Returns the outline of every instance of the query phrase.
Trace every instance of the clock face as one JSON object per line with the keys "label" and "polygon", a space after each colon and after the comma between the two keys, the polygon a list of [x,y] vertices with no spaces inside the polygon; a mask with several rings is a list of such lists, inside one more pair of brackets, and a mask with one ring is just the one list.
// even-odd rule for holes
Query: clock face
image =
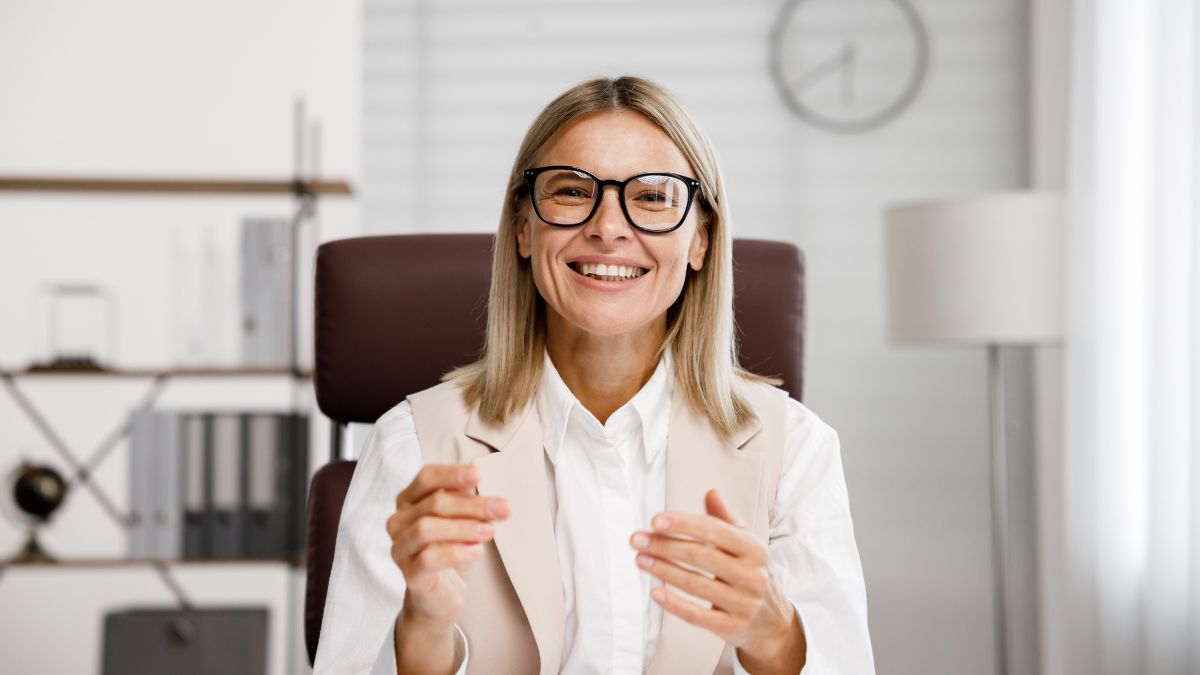
{"label": "clock face", "polygon": [[787,0],[772,32],[770,46],[770,63],[772,74],[786,104],[800,117],[822,128],[840,132],[865,131],[879,126],[898,115],[915,97],[924,79],[928,58],[928,40],[924,25],[909,0]]}

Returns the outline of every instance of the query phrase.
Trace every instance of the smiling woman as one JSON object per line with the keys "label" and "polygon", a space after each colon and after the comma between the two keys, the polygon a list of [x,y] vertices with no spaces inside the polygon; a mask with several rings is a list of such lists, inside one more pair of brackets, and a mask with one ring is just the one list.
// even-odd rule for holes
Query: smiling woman
{"label": "smiling woman", "polygon": [[861,568],[850,520],[837,432],[802,404],[738,364],[733,320],[731,238],[721,176],[708,141],[673,95],[645,79],[624,77],[583,82],[552,101],[531,125],[513,164],[493,254],[485,348],[479,361],[447,373],[440,385],[410,396],[379,419],[362,453],[343,508],[314,672],[394,673],[747,673],[874,673]]}
{"label": "smiling woman", "polygon": [[[683,394],[726,434],[754,415],[735,384],[740,380],[780,382],[748,372],[738,366],[733,320],[731,243],[721,174],[708,140],[673,95],[649,81],[628,77],[587,82],[566,92],[550,103],[529,128],[512,168],[496,241],[518,243],[495,247],[485,354],[481,361],[448,374],[447,379],[463,377],[468,404],[478,404],[484,418],[500,421],[532,397],[541,379],[543,344],[561,374],[569,354],[587,358],[608,382],[595,380],[580,400],[601,422],[640,388],[665,351],[673,349]],[[584,279],[578,261],[606,265],[603,276],[614,277],[607,265],[622,265],[645,270],[636,284],[614,279]],[[594,344],[600,351],[583,348],[589,334],[611,338]],[[613,371],[613,363],[630,365],[626,372]],[[563,374],[573,392],[579,385]]]}

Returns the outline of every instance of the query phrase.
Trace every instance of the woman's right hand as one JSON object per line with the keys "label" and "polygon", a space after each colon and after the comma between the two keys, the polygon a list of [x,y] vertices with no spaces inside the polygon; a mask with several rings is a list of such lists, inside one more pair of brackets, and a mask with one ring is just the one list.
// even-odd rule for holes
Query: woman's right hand
{"label": "woman's right hand", "polygon": [[429,464],[422,467],[409,485],[396,496],[396,512],[387,520],[387,530],[393,542],[391,554],[407,581],[402,614],[406,619],[420,623],[448,626],[454,622],[464,602],[467,579],[472,562],[480,556],[484,545],[493,535],[493,520],[504,520],[509,514],[509,506],[504,498],[479,496],[473,492],[479,478],[479,469],[469,464]]}

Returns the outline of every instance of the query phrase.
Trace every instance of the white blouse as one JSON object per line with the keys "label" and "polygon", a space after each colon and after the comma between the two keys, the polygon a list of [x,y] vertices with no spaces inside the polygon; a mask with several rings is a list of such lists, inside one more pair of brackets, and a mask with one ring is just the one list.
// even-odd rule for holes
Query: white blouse
{"label": "white blouse", "polygon": [[[642,674],[653,656],[664,609],[650,598],[650,589],[661,582],[637,567],[629,540],[635,530],[650,530],[650,519],[665,508],[667,419],[674,387],[670,355],[664,357],[647,383],[602,425],[570,392],[547,355],[536,403],[544,431],[545,463],[566,611],[561,675]],[[836,431],[801,403],[789,398],[786,417],[785,450],[776,505],[770,516],[768,553],[772,572],[795,607],[807,637],[807,661],[802,675],[873,675],[874,669],[862,572],[853,532]],[[423,463],[409,403],[404,400],[376,422],[361,455],[343,507],[314,670],[315,674],[395,675],[394,627],[404,596],[404,577],[390,556],[391,541],[383,524],[395,509],[395,495],[411,481]],[[466,673],[471,638],[457,631],[458,675]],[[746,673],[735,658],[735,673]]]}

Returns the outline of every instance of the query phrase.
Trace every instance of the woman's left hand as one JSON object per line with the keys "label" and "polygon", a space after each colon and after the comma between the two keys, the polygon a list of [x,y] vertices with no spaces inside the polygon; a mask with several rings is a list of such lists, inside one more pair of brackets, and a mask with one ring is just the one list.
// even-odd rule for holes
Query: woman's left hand
{"label": "woman's left hand", "polygon": [[653,532],[635,532],[631,539],[632,546],[640,551],[636,561],[639,567],[668,584],[712,603],[709,609],[663,587],[654,588],[651,596],[669,612],[690,623],[709,630],[737,648],[743,665],[751,672],[798,672],[804,663],[806,650],[804,635],[794,608],[769,570],[767,548],[731,515],[716,490],[709,490],[705,499],[707,515],[670,512],[658,514],[652,520]]}

